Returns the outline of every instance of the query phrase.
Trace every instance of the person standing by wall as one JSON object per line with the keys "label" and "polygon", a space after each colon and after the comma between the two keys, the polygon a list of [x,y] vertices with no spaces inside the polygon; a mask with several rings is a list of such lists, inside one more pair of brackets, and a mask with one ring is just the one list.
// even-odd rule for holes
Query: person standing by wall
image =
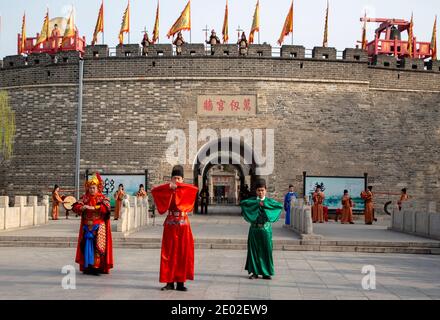
{"label": "person standing by wall", "polygon": [[116,200],[115,204],[114,219],[114,220],[118,220],[120,217],[120,215],[122,207],[122,202],[125,196],[125,193],[123,184],[121,184],[118,186],[118,190],[115,192],[114,197],[115,201]]}
{"label": "person standing by wall", "polygon": [[404,188],[401,190],[401,194],[399,199],[397,203],[399,208],[399,211],[403,210],[402,209],[402,204],[407,201],[409,200],[409,195],[407,194],[407,190],[408,189]]}
{"label": "person standing by wall", "polygon": [[177,37],[173,43],[176,47],[176,53],[177,55],[181,55],[182,53],[182,47],[185,43],[182,33],[179,30]]}
{"label": "person standing by wall", "polygon": [[364,216],[365,224],[370,225],[372,225],[374,220],[374,195],[372,192],[373,187],[372,186],[368,186],[367,190],[363,191],[361,194],[361,198],[365,201],[365,205]]}
{"label": "person standing by wall", "polygon": [[204,186],[200,194],[201,202],[201,214],[208,214],[209,194],[208,186]]}
{"label": "person standing by wall", "polygon": [[64,202],[59,194],[59,186],[55,184],[52,194],[52,213],[51,211],[52,220],[58,220],[59,212],[59,208],[60,204],[64,203]]}
{"label": "person standing by wall", "polygon": [[341,200],[342,206],[342,214],[341,223],[344,224],[354,224],[353,219],[353,209],[354,204],[351,197],[350,196],[348,190],[344,190],[344,194]]}
{"label": "person standing by wall", "polygon": [[291,223],[290,219],[291,215],[290,213],[291,211],[291,203],[292,199],[298,199],[298,195],[295,191],[294,193],[294,187],[293,185],[289,185],[289,192],[285,195],[284,200],[284,208],[286,216],[285,219],[285,223],[286,225],[290,225]]}
{"label": "person standing by wall", "polygon": [[324,193],[321,191],[321,187],[317,186],[312,196],[313,203],[312,210],[312,217],[313,223],[324,223],[324,211],[323,204],[325,197]]}

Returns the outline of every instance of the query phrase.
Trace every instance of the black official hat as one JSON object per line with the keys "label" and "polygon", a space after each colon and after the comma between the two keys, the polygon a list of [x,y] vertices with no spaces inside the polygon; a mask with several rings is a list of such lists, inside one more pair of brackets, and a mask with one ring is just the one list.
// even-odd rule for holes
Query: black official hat
{"label": "black official hat", "polygon": [[175,165],[172,170],[172,172],[171,176],[173,177],[178,176],[184,178],[184,170],[182,166],[180,165]]}
{"label": "black official hat", "polygon": [[260,180],[259,178],[256,182],[256,188],[267,188],[267,187],[265,179],[260,178]]}

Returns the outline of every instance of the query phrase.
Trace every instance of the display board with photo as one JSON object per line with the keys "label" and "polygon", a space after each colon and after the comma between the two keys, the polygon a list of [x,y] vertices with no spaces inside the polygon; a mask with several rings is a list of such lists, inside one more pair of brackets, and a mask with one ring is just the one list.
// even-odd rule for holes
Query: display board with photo
{"label": "display board with photo", "polygon": [[320,186],[325,195],[324,206],[328,207],[330,211],[342,208],[341,200],[344,190],[348,190],[349,193],[355,205],[353,209],[355,211],[362,211],[365,207],[364,200],[360,197],[361,192],[365,190],[366,182],[366,177],[330,177],[306,176],[304,185],[305,187],[304,193],[309,199],[312,204],[312,195],[318,185]]}

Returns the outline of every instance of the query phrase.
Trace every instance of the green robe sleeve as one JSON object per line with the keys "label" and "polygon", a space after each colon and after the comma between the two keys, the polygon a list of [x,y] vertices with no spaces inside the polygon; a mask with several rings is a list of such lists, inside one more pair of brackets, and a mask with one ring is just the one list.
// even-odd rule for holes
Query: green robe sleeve
{"label": "green robe sleeve", "polygon": [[273,223],[278,221],[283,208],[282,204],[274,200],[269,198],[265,198],[264,205],[260,208],[260,202],[256,197],[244,200],[240,204],[242,210],[242,214],[245,220],[250,223],[263,222],[269,222]]}
{"label": "green robe sleeve", "polygon": [[255,223],[259,215],[259,201],[255,197],[253,198],[249,198],[245,200],[241,201],[240,205],[242,210],[242,214],[245,220],[250,223]]}
{"label": "green robe sleeve", "polygon": [[270,198],[266,198],[264,201],[264,206],[263,208],[269,222],[273,223],[278,221],[280,217],[281,213],[283,209],[283,204],[280,203]]}

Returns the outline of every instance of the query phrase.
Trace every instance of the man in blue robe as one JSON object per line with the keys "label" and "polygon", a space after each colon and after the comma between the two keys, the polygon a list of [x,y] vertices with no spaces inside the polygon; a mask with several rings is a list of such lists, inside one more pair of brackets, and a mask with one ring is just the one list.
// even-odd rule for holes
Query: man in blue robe
{"label": "man in blue robe", "polygon": [[285,219],[285,223],[286,225],[290,225],[290,217],[291,203],[292,199],[298,199],[298,195],[295,191],[294,193],[294,187],[293,185],[289,185],[289,192],[285,195],[284,200],[284,208],[286,215]]}

